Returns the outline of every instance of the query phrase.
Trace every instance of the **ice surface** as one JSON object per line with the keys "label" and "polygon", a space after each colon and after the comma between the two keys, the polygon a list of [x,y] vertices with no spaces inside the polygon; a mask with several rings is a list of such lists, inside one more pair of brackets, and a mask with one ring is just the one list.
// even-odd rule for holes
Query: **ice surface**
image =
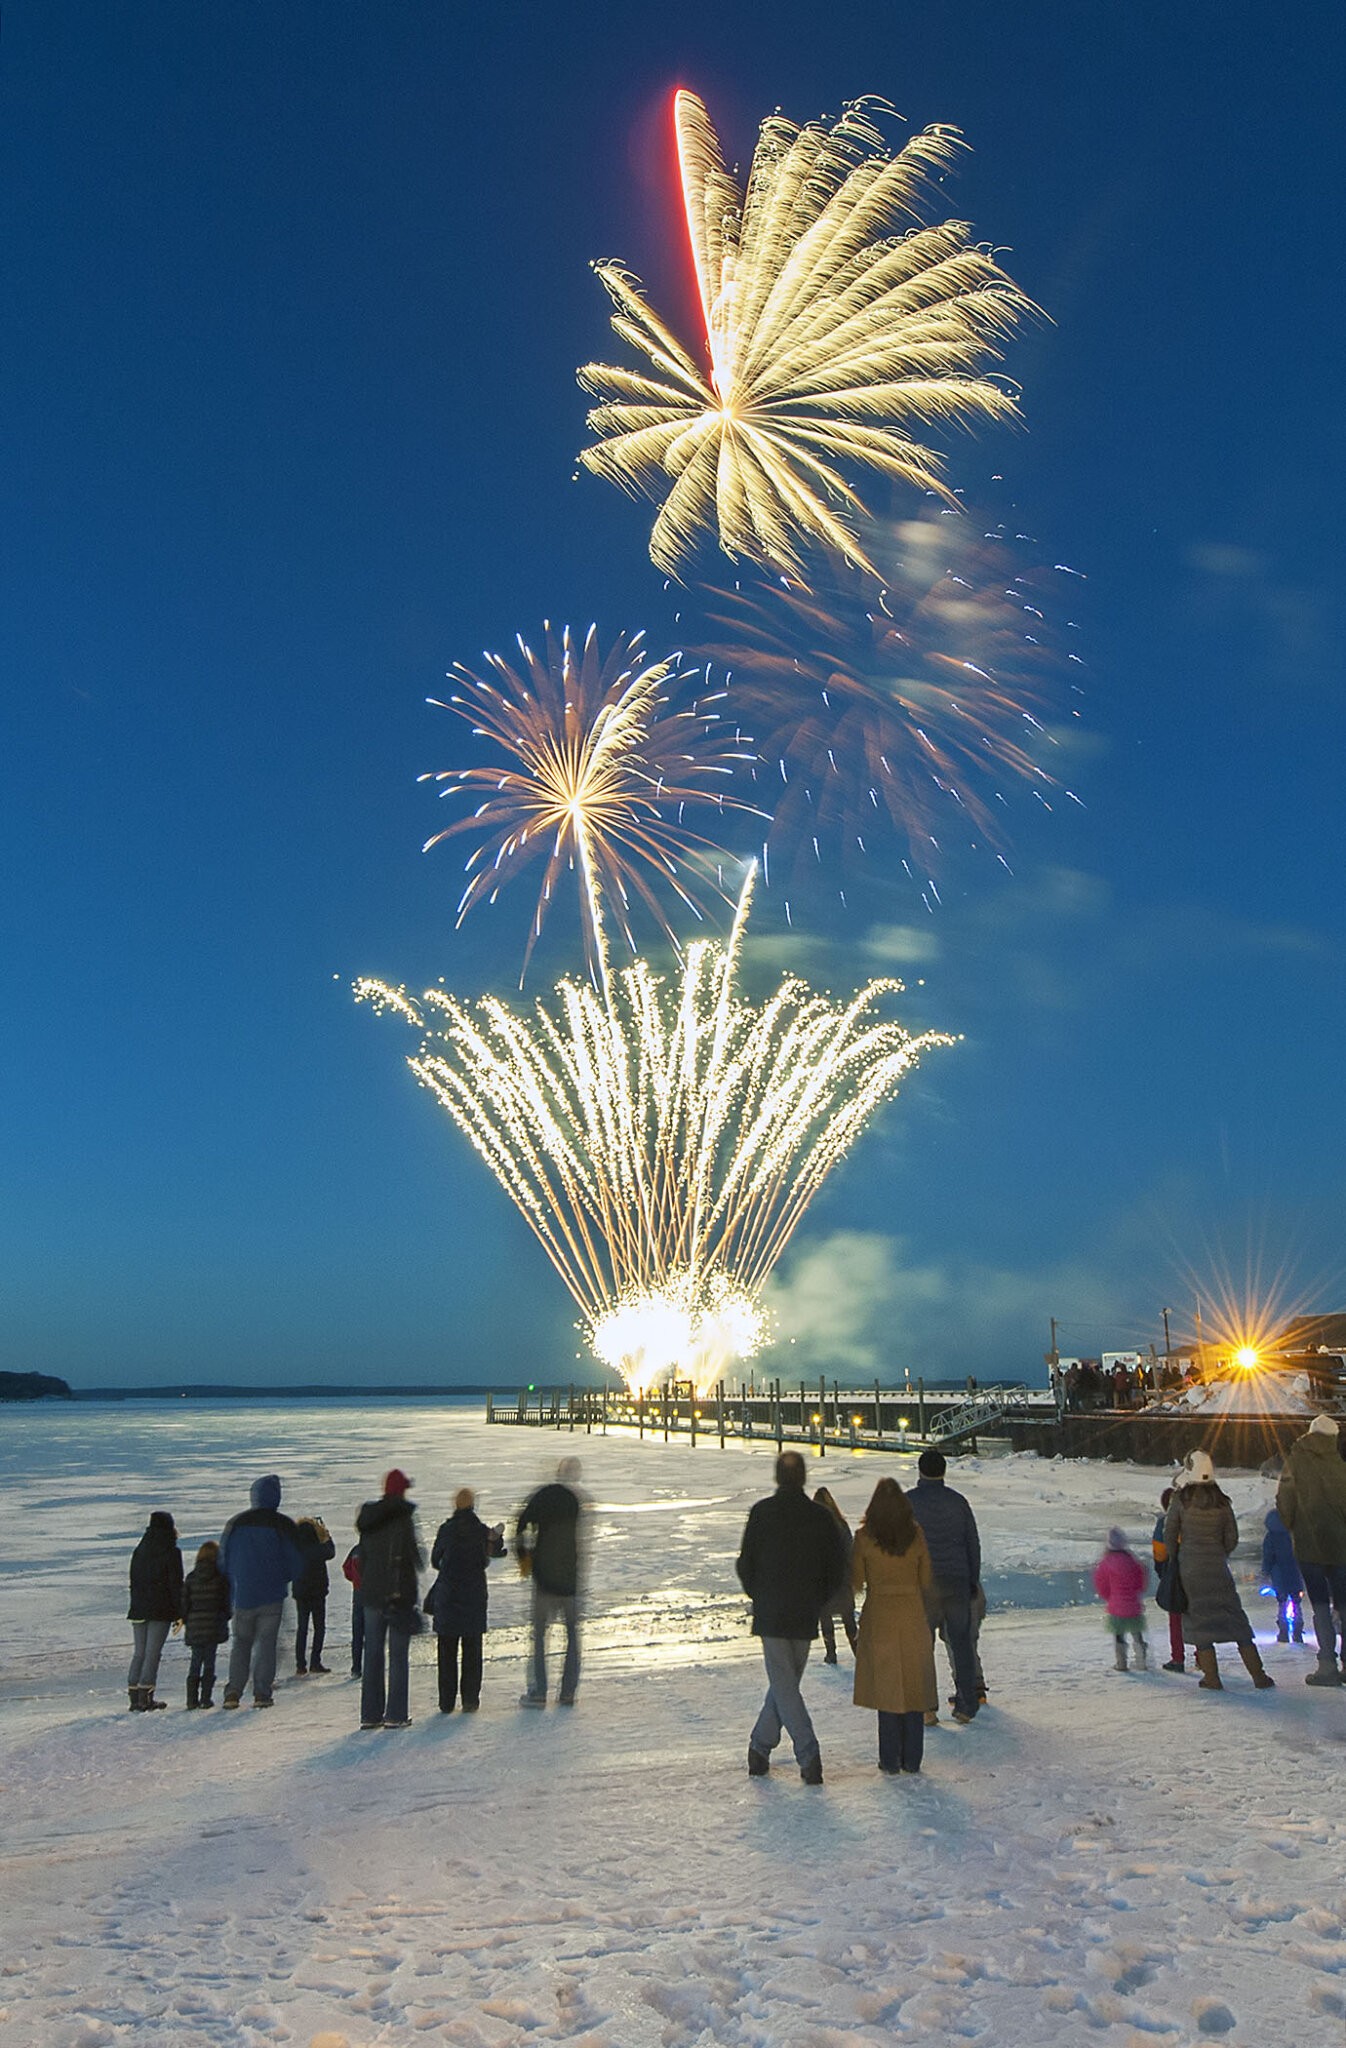
{"label": "ice surface", "polygon": [[[1086,1577],[1111,1522],[1146,1539],[1166,1474],[1123,1465],[964,1460],[951,1475],[977,1506],[994,1612],[982,1639],[993,1703],[971,1728],[930,1730],[924,1777],[889,1781],[876,1773],[873,1717],[850,1706],[849,1671],[812,1664],[805,1682],[825,1752],[826,1786],[804,1789],[781,1751],[768,1781],[748,1782],[743,1753],[763,1683],[732,1569],[744,1512],[770,1484],[771,1450],[487,1428],[477,1408],[374,1403],[367,1412],[325,1404],[33,1408],[6,1413],[0,1457],[0,1880],[0,2048],[167,2044],[584,2044],[584,2048],[848,2048],[907,2039],[1050,2047],[1087,2041],[1341,2048],[1346,2011],[1345,1824],[1337,1791],[1346,1754],[1346,1695],[1302,1687],[1312,1648],[1265,1649],[1279,1691],[1255,1696],[1236,1662],[1219,1696],[1173,1676],[1117,1676]],[[594,1574],[580,1705],[572,1714],[518,1711],[526,1591],[508,1559],[495,1566],[483,1709],[474,1719],[436,1714],[429,1641],[414,1644],[412,1730],[359,1737],[357,1690],[343,1676],[281,1683],[271,1715],[182,1712],[186,1651],[170,1644],[161,1673],[162,1715],[125,1713],[125,1563],[152,1507],[174,1511],[187,1553],[241,1506],[260,1471],[280,1471],[291,1511],[324,1513],[343,1552],[356,1508],[394,1463],[413,1473],[427,1539],[460,1484],[477,1485],[487,1518],[506,1516],[559,1455],[576,1450],[597,1505]],[[1266,1481],[1240,1474],[1228,1481],[1245,1537],[1235,1566],[1264,1644],[1272,1608],[1256,1591]],[[881,1472],[911,1470],[894,1455],[830,1453],[817,1469],[854,1520]],[[345,1671],[349,1607],[343,1582],[332,1593],[328,1662]],[[1165,1655],[1166,1623],[1151,1607],[1155,1664]]]}

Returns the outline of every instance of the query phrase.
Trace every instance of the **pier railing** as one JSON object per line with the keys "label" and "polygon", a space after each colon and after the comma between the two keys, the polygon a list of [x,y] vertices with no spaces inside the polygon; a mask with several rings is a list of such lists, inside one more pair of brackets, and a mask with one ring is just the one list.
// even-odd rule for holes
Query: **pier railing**
{"label": "pier railing", "polygon": [[979,1433],[991,1435],[1009,1414],[1024,1420],[1040,1410],[1044,1419],[1056,1413],[1049,1393],[1021,1386],[978,1390],[928,1389],[919,1380],[908,1387],[845,1390],[835,1381],[730,1391],[721,1384],[712,1394],[696,1395],[689,1383],[677,1383],[637,1396],[614,1387],[531,1387],[487,1397],[488,1423],[589,1433],[622,1430],[667,1441],[679,1436],[725,1444],[729,1439],[812,1446],[820,1455],[834,1449],[972,1448]]}

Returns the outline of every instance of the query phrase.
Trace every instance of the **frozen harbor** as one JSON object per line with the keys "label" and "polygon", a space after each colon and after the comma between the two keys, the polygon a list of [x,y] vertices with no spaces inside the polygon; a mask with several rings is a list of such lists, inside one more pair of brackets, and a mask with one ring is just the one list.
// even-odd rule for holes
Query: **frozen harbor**
{"label": "frozen harbor", "polygon": [[[1244,1538],[1234,1565],[1279,1690],[1256,1696],[1236,1663],[1218,1697],[1174,1676],[1117,1676],[1086,1578],[1110,1522],[1147,1539],[1164,1475],[1132,1466],[968,1459],[950,1471],[979,1514],[993,1612],[982,1642],[993,1704],[971,1727],[931,1730],[923,1778],[889,1781],[876,1772],[874,1719],[849,1705],[849,1672],[812,1663],[805,1684],[823,1745],[827,1784],[807,1791],[786,1761],[765,1784],[747,1781],[743,1753],[763,1681],[732,1566],[747,1506],[770,1486],[772,1449],[489,1430],[476,1407],[186,1404],[12,1410],[0,1450],[0,1768],[5,1943],[0,1954],[0,2048],[168,2044],[584,2044],[584,2048],[766,2048],[948,2039],[1012,2044],[1201,2042],[1339,2048],[1346,2028],[1345,1824],[1337,1789],[1346,1755],[1346,1695],[1304,1689],[1313,1651],[1272,1644],[1256,1568],[1270,1483],[1250,1474],[1228,1479]],[[506,1518],[561,1450],[579,1452],[597,1509],[586,1667],[575,1714],[519,1712],[526,1589],[508,1559],[494,1567],[483,1711],[473,1719],[436,1714],[429,1641],[413,1645],[411,1731],[359,1738],[357,1691],[344,1676],[350,1603],[339,1581],[329,1608],[330,1678],[284,1681],[271,1715],[182,1712],[186,1651],[170,1643],[159,1682],[170,1712],[134,1719],[125,1712],[126,1560],[153,1507],[175,1513],[187,1564],[267,1469],[283,1475],[287,1510],[324,1514],[344,1554],[356,1509],[394,1463],[411,1471],[427,1543],[458,1485],[475,1485],[487,1520]],[[819,1469],[854,1523],[880,1473],[910,1469],[900,1457],[830,1453]]]}

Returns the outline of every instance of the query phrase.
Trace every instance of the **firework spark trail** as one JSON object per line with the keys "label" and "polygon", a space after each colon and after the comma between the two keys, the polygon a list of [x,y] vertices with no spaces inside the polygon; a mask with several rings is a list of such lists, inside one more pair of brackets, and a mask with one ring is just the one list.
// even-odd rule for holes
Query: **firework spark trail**
{"label": "firework spark trail", "polygon": [[502,756],[496,762],[426,774],[418,779],[441,784],[441,795],[479,799],[472,811],[426,841],[426,851],[458,833],[473,832],[478,839],[466,862],[468,881],[458,906],[458,922],[535,859],[545,864],[524,958],[525,972],[559,879],[568,869],[578,869],[586,957],[604,986],[610,973],[603,909],[611,911],[634,955],[630,916],[634,896],[673,938],[651,874],[699,917],[699,904],[685,877],[688,853],[713,845],[685,828],[679,814],[686,803],[751,809],[726,791],[728,779],[752,753],[717,713],[724,694],[704,690],[687,705],[677,701],[697,678],[675,659],[651,660],[639,634],[619,634],[605,656],[591,625],[580,647],[566,626],[558,636],[548,627],[540,654],[519,640],[520,666],[488,653],[484,677],[457,665],[449,674],[457,688],[446,705]]}
{"label": "firework spark trail", "polygon": [[941,1033],[912,1034],[876,1007],[901,984],[878,979],[840,1005],[789,976],[764,1003],[752,1003],[737,987],[737,970],[752,888],[748,879],[728,943],[703,939],[689,948],[676,981],[665,983],[642,958],[612,977],[604,992],[568,979],[558,984],[556,1010],[537,1003],[531,1021],[490,997],[470,1008],[439,988],[419,999],[371,979],[356,983],[356,997],[396,1013],[424,1033],[408,1065],[458,1125],[532,1228],[581,1311],[591,1343],[636,1386],[650,1378],[653,1326],[669,1353],[652,1362],[712,1374],[730,1351],[749,1356],[760,1332],[757,1296],[814,1196],[872,1116],[929,1047],[953,1042]]}
{"label": "firework spark trail", "polygon": [[578,372],[581,386],[600,400],[587,421],[597,439],[579,458],[592,472],[661,503],[650,541],[651,558],[669,576],[683,577],[708,536],[727,553],[805,579],[807,549],[818,546],[869,567],[855,519],[865,509],[847,474],[868,471],[949,500],[940,454],[913,437],[929,426],[1017,418],[1015,395],[986,372],[1031,303],[961,221],[921,226],[934,186],[964,145],[952,128],[927,128],[891,158],[869,110],[891,112],[880,101],[858,102],[833,122],[797,126],[777,115],[763,123],[745,189],[727,169],[703,103],[681,90],[673,107],[683,200],[705,326],[705,360],[699,363],[649,305],[638,280],[616,261],[593,266],[615,306],[610,325],[646,362],[646,370],[590,363]]}

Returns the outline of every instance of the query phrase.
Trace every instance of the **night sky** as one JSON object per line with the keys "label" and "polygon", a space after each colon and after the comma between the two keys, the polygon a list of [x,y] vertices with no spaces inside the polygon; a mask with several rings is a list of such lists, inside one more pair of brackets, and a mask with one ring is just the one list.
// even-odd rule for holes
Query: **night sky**
{"label": "night sky", "polygon": [[[1149,1345],[1251,1268],[1293,1308],[1346,1304],[1342,786],[1342,11],[1338,5],[936,4],[471,7],[421,0],[9,0],[0,34],[0,673],[4,674],[0,1366],[60,1373],[80,1387],[172,1381],[547,1381],[575,1374],[574,1309],[505,1197],[402,1065],[403,1035],[350,1001],[353,976],[511,991],[532,901],[525,886],[454,933],[462,851],[419,849],[446,817],[416,774],[467,758],[452,720],[426,706],[450,664],[564,618],[676,644],[678,600],[645,558],[649,512],[576,468],[586,409],[575,366],[616,356],[590,258],[620,256],[681,314],[687,282],[668,175],[668,96],[680,82],[702,93],[732,154],[746,162],[762,115],[816,116],[876,92],[914,123],[955,122],[974,146],[949,196],[1049,315],[1012,348],[1027,429],[950,439],[956,478],[1055,561],[1084,571],[1076,614],[1085,692],[1068,778],[1084,804],[1014,805],[1007,870],[984,856],[957,863],[933,915],[877,854],[842,910],[820,893],[787,930],[778,886],[754,917],[761,960],[791,961],[835,990],[899,960],[907,1021],[964,1035],[923,1067],[814,1207],[780,1273],[778,1370],[1039,1375],[1052,1314],[1067,1352]],[[563,919],[529,987],[579,964]]]}

